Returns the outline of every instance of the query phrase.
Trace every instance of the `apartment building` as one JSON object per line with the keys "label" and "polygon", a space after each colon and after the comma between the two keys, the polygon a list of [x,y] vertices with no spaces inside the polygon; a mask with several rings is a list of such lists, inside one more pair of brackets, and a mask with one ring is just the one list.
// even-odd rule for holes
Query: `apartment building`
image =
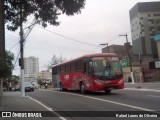
{"label": "apartment building", "polygon": [[39,62],[38,58],[37,58],[33,56],[26,58],[24,58],[24,71],[25,81],[31,81],[35,80],[36,77],[39,73]]}
{"label": "apartment building", "polygon": [[136,54],[149,55],[153,57],[154,58],[158,58],[158,53],[157,44],[154,40],[154,37],[155,35],[160,33],[160,3],[159,1],[157,2],[144,2],[138,3],[130,9],[129,13],[130,15],[130,20],[131,30],[133,49],[133,53]]}

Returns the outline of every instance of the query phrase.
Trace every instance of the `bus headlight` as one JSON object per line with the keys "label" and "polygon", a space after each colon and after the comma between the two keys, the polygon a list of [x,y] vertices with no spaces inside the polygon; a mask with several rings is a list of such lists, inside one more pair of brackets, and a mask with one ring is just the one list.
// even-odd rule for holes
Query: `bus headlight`
{"label": "bus headlight", "polygon": [[95,80],[93,81],[97,84],[103,84],[103,82],[99,80]]}
{"label": "bus headlight", "polygon": [[90,81],[85,81],[85,85],[88,87],[92,85],[91,84]]}

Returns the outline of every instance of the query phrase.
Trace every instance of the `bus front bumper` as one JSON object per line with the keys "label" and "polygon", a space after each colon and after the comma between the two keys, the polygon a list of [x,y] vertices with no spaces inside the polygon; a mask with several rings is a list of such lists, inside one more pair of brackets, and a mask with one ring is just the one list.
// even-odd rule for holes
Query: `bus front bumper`
{"label": "bus front bumper", "polygon": [[104,90],[108,90],[119,89],[123,89],[124,87],[124,83],[123,79],[118,82],[114,83],[111,82],[109,83],[102,83],[98,82],[100,83],[96,82],[94,84],[94,90],[100,91]]}

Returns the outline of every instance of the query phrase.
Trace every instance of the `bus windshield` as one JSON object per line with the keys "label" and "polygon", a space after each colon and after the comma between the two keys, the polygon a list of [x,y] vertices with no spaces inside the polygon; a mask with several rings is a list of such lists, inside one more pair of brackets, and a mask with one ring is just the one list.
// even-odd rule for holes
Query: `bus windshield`
{"label": "bus windshield", "polygon": [[123,73],[122,75],[122,69],[120,63],[118,59],[118,57],[95,57],[97,58],[92,58],[93,64],[94,76],[97,76],[99,79],[106,80],[118,79],[118,78],[122,77]]}

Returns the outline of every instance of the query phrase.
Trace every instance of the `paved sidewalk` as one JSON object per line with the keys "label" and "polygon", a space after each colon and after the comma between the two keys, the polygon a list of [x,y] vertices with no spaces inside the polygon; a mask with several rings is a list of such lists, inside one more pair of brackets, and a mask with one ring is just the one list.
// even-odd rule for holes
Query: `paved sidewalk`
{"label": "paved sidewalk", "polygon": [[[49,110],[45,108],[45,107],[38,103],[26,96],[25,97],[21,97],[21,93],[19,92],[4,92],[2,96],[0,96],[0,111],[13,111],[17,112],[16,111],[20,112],[27,111],[31,112],[42,111],[49,111]],[[35,118],[26,118],[28,117],[22,118],[16,118],[18,117],[13,118],[1,117],[0,120],[6,120],[10,119],[11,120],[15,119],[15,120],[19,119],[28,120],[28,119],[30,120],[34,119],[33,120],[37,119],[35,120],[61,120],[57,117],[43,117],[43,115],[41,119],[41,117]]]}
{"label": "paved sidewalk", "polygon": [[141,90],[143,89],[144,90],[148,90],[155,91],[153,90],[158,91],[160,91],[160,82],[148,82],[146,83],[133,83],[135,84],[129,83],[125,83],[125,88],[130,89],[136,89],[139,90],[137,89]]}

